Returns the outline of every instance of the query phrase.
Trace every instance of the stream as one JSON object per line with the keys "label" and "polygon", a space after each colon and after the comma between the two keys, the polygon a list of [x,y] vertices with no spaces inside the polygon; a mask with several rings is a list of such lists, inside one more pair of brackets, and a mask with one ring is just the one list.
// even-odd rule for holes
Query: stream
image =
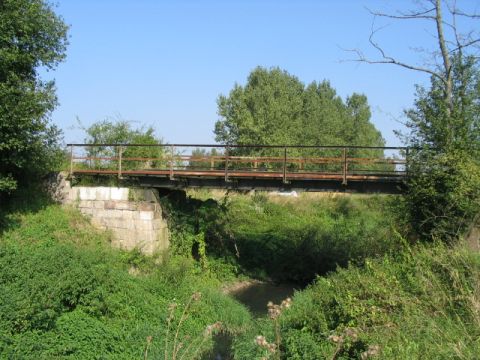
{"label": "stream", "polygon": [[[245,281],[234,284],[223,291],[244,305],[252,314],[256,318],[262,317],[267,315],[267,303],[270,301],[278,305],[283,300],[293,295],[295,289],[299,289],[299,285],[285,283],[281,284],[276,284],[258,281]],[[231,352],[232,338],[230,335],[221,333],[215,337],[214,357],[204,359],[221,360],[228,360],[232,359]]]}

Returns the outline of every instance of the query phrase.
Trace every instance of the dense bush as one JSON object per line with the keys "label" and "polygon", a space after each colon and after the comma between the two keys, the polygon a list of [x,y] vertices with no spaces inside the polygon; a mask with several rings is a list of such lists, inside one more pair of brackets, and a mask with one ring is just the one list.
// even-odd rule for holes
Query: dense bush
{"label": "dense bush", "polygon": [[[185,259],[172,258],[160,265],[135,253],[127,253],[109,248],[107,234],[95,231],[77,211],[65,211],[53,204],[35,214],[20,215],[15,225],[5,232],[0,239],[0,358],[38,359],[43,358],[125,359],[142,358],[149,336],[153,337],[148,348],[149,358],[163,358],[169,304],[177,302],[176,317],[172,322],[174,327],[193,292],[199,291],[203,296],[190,307],[188,317],[180,328],[179,342],[194,341],[197,337],[202,338],[206,326],[221,320],[225,331],[232,333],[244,330],[249,321],[249,315],[243,307],[219,292],[219,280],[195,272],[192,262]],[[209,338],[201,347],[205,350],[213,344]],[[135,268],[136,276],[128,272]]]}
{"label": "dense bush", "polygon": [[[441,245],[406,250],[395,257],[389,256],[376,260],[368,260],[362,268],[352,266],[325,277],[318,278],[315,284],[304,291],[295,294],[291,308],[284,310],[280,317],[281,347],[283,358],[294,359],[365,359],[369,358],[398,359],[477,359],[480,352],[480,254],[473,254],[462,248],[451,249]],[[275,338],[272,321],[265,319],[258,322],[258,326],[236,340],[234,346],[236,359],[258,359],[266,354],[266,350],[254,344],[254,337],[262,333],[270,343]]]}

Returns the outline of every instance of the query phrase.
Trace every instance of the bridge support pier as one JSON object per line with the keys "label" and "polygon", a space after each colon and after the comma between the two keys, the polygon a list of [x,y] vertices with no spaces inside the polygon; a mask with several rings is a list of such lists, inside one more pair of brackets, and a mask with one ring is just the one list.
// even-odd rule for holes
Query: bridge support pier
{"label": "bridge support pier", "polygon": [[162,210],[158,198],[158,191],[154,189],[134,189],[123,187],[101,187],[71,186],[69,181],[62,179],[57,182],[56,199],[65,205],[74,207],[79,209],[81,213],[89,217],[93,225],[97,228],[110,231],[112,235],[112,246],[127,250],[139,249],[143,253],[149,255],[166,250],[169,246],[169,233],[167,223],[162,214]]}

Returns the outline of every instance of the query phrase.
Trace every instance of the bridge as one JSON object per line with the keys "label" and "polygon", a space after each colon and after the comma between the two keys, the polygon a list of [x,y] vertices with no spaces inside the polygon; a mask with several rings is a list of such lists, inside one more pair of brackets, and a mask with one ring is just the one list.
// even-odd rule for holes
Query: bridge
{"label": "bridge", "polygon": [[70,177],[95,176],[114,176],[134,182],[140,186],[174,189],[193,188],[210,188],[248,190],[252,189],[286,191],[292,190],[307,191],[332,191],[392,193],[402,193],[408,173],[407,162],[408,148],[402,147],[332,146],[284,146],[238,145],[172,144],[68,144],[70,155]]}

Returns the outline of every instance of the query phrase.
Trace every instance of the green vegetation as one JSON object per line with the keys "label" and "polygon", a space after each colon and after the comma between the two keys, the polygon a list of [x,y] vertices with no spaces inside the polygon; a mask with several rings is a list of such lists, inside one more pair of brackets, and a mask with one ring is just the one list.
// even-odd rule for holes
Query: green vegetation
{"label": "green vegetation", "polygon": [[[216,140],[224,144],[299,145],[340,145],[383,146],[385,143],[380,133],[370,121],[371,114],[366,96],[354,93],[344,101],[339,97],[328,81],[314,82],[306,86],[296,77],[278,68],[267,69],[258,67],[250,73],[246,86],[235,85],[228,96],[221,95],[218,99],[218,111],[220,118],[215,127]],[[243,149],[244,152],[252,152],[252,149]],[[368,157],[368,151],[361,154]],[[269,150],[270,155],[274,150]]]}
{"label": "green vegetation", "polygon": [[409,120],[408,125],[411,131],[406,137],[407,144],[413,147],[409,163],[410,180],[404,203],[407,216],[407,221],[412,227],[414,233],[424,238],[453,241],[461,235],[479,212],[480,204],[480,70],[473,57],[453,57],[453,83],[451,107],[445,102],[444,85],[439,79],[432,77],[430,90],[419,88],[417,94],[416,107],[407,112]]}
{"label": "green vegetation", "polygon": [[[244,308],[218,290],[220,283],[214,276],[202,274],[190,259],[173,257],[160,264],[135,252],[128,253],[110,248],[108,234],[96,231],[77,211],[61,209],[58,205],[46,205],[43,209],[33,214],[10,213],[6,218],[11,227],[0,237],[0,357],[29,359],[52,358],[98,359],[103,358],[127,359],[142,358],[148,346],[148,358],[156,359],[164,356],[167,327],[167,318],[171,318],[170,335],[167,339],[169,359],[173,359],[173,347],[179,348],[177,359],[186,351],[189,343],[194,343],[185,358],[191,358],[194,351],[206,352],[212,345],[211,335],[205,332],[208,325],[221,321],[223,331],[233,334],[244,330],[249,323],[250,316]],[[186,315],[178,327],[183,312],[189,302]]]}
{"label": "green vegetation", "polygon": [[[294,296],[291,307],[283,310],[279,318],[282,358],[291,359],[412,359],[477,359],[480,352],[480,254],[467,251],[462,245],[451,249],[438,243],[434,246],[420,246],[403,251],[396,256],[388,256],[375,260],[367,260],[362,268],[353,266],[340,270],[326,277],[319,277],[312,286]],[[234,340],[235,359],[258,359],[262,357],[275,358],[279,353],[272,353],[252,341],[259,335],[263,335],[269,343],[275,342],[275,325],[270,319],[261,319],[249,332]]]}
{"label": "green vegetation", "polygon": [[[418,88],[415,107],[406,112],[409,133],[403,138],[410,148],[406,196],[322,196],[302,195],[298,198],[275,198],[263,193],[214,196],[208,192],[172,192],[161,201],[169,221],[172,246],[169,252],[146,258],[138,251],[127,252],[110,248],[110,234],[95,230],[79,212],[56,205],[38,188],[40,177],[55,167],[64,155],[59,146],[60,131],[48,121],[56,103],[54,83],[41,81],[39,69],[54,69],[64,58],[67,26],[53,11],[49,2],[40,0],[0,0],[0,221],[0,358],[15,359],[195,359],[215,356],[213,335],[218,332],[233,337],[234,359],[477,359],[480,352],[480,254],[469,252],[459,240],[480,210],[480,71],[477,58],[464,51],[479,42],[457,32],[455,15],[474,18],[454,7],[447,7],[454,23],[448,25],[442,16],[442,1],[429,1],[428,9],[393,17],[403,19],[426,19],[435,21],[442,63],[434,68],[413,67],[389,57],[370,37],[371,43],[384,57],[378,61],[432,74],[430,89]],[[216,140],[226,144],[383,146],[385,141],[370,121],[370,109],[365,95],[353,94],[344,101],[326,81],[306,85],[280,68],[257,68],[252,71],[245,86],[236,85],[228,96],[218,97],[219,117],[215,129]],[[116,170],[122,153],[122,169],[138,168],[138,157],[150,158],[141,166],[153,168],[166,165],[162,147],[134,148],[116,144],[160,144],[151,127],[133,128],[130,122],[105,120],[86,129],[88,143],[109,143],[113,146],[87,148],[88,159],[82,165]],[[249,277],[311,285],[280,304],[268,304],[268,318],[253,320],[247,309],[221,291],[222,284]],[[210,167],[204,155],[222,153],[196,148],[191,165]],[[380,156],[381,150],[353,150],[348,156]],[[232,154],[262,154],[245,147]],[[445,24],[455,38],[453,42],[443,37]],[[280,155],[273,148],[264,155]],[[336,155],[331,149],[321,155]],[[319,154],[307,151],[297,156]],[[354,51],[364,62],[363,52]]]}
{"label": "green vegetation", "polygon": [[[122,153],[122,170],[158,167],[166,163],[163,158],[164,152],[164,148],[155,146],[145,147],[130,147],[126,146],[122,147],[111,144],[133,144],[154,145],[161,144],[162,140],[155,135],[155,130],[151,127],[142,127],[134,128],[130,122],[125,120],[117,120],[105,119],[105,120],[97,122],[85,129],[86,137],[84,140],[86,144],[109,144],[112,146],[90,146],[86,148],[87,157],[102,158],[104,159],[90,160],[84,163],[83,166],[89,167],[109,169],[118,169],[118,160],[111,160],[112,157],[118,157],[120,150]],[[134,158],[146,158],[150,160],[140,162]]]}
{"label": "green vegetation", "polygon": [[20,182],[50,172],[61,159],[62,155],[59,146],[60,130],[49,122],[49,116],[57,104],[54,83],[42,81],[39,75],[39,69],[53,70],[65,56],[67,26],[63,22],[53,11],[49,3],[41,0],[5,0],[0,2],[0,150],[0,197],[17,188]]}
{"label": "green vegetation", "polygon": [[198,247],[200,239],[206,243],[207,254],[237,265],[237,270],[257,277],[308,283],[318,274],[324,274],[335,270],[337,266],[345,266],[350,262],[361,262],[367,257],[382,255],[389,251],[395,251],[399,246],[393,229],[394,217],[388,205],[394,198],[378,196],[319,196],[304,194],[297,198],[288,199],[269,196],[261,192],[252,196],[232,195],[220,197],[218,201],[208,199],[204,201],[179,194],[164,198],[163,205],[169,215],[173,250],[180,254],[190,255],[192,248]]}

